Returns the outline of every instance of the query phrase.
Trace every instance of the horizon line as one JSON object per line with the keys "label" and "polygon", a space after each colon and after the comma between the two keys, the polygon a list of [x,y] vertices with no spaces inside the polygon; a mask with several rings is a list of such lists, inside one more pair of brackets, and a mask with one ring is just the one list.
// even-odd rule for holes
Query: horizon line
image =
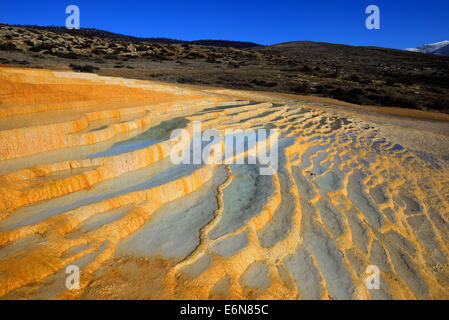
{"label": "horizon line", "polygon": [[11,24],[0,22],[0,25],[3,25],[19,27],[29,27],[52,28],[50,27],[65,29],[69,32],[83,29],[88,31],[88,29],[102,31],[126,37],[140,39],[138,40],[153,39],[163,39],[189,43],[187,42],[208,41],[221,41],[241,43],[247,43],[254,44],[258,46],[271,46],[295,42],[303,42],[324,43],[329,44],[350,46],[354,47],[381,48],[395,50],[406,51],[411,48],[404,48],[402,49],[387,47],[372,45],[361,45],[342,43],[328,42],[324,41],[308,40],[293,40],[282,42],[270,44],[261,44],[256,42],[250,41],[231,40],[225,39],[206,39],[186,40],[174,38],[171,38],[163,36],[145,37],[138,36],[121,33],[104,29],[100,29],[96,27],[82,27],[78,29],[69,29],[65,26],[61,25],[57,25],[17,24]]}

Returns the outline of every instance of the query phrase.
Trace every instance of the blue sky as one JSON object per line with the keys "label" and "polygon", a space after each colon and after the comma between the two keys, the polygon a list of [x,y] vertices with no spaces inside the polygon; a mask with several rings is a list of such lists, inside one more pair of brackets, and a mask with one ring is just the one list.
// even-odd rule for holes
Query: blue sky
{"label": "blue sky", "polygon": [[[413,0],[314,0],[297,0],[293,1],[281,0],[231,0],[221,1],[177,0],[113,1],[74,0],[66,1],[46,0],[38,1],[2,0],[0,8],[0,23],[13,24],[64,25],[66,17],[65,8],[72,3],[80,7],[81,27],[92,27],[119,33],[144,37],[165,37],[185,40],[214,39],[250,41],[262,44],[271,44],[299,40],[306,40],[357,45],[381,46],[400,49],[449,39],[449,0],[429,0],[425,1]],[[365,26],[365,8],[371,4],[379,6],[381,14],[381,30],[367,30]]]}

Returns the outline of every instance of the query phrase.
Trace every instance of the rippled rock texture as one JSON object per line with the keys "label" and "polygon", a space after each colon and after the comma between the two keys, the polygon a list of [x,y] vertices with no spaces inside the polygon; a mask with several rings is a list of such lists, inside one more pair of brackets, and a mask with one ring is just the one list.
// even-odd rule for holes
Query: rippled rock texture
{"label": "rippled rock texture", "polygon": [[[322,103],[303,102],[293,96],[191,87],[106,77],[89,74],[0,67],[0,298],[39,299],[449,299],[449,167],[447,151],[448,122],[431,120],[403,119]],[[259,175],[259,164],[174,165],[170,160],[170,133],[177,128],[191,129],[194,120],[202,122],[203,130],[276,128],[280,130],[278,171],[272,176]],[[81,269],[80,290],[66,289],[66,268],[74,264]],[[374,264],[381,270],[379,290],[365,287],[366,268]]]}

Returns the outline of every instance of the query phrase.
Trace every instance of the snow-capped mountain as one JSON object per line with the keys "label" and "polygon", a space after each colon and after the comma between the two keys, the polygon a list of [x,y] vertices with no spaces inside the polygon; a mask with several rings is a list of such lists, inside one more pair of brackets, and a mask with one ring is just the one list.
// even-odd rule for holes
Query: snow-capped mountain
{"label": "snow-capped mountain", "polygon": [[436,42],[438,43],[428,44],[422,45],[416,48],[408,48],[404,50],[424,53],[433,54],[444,55],[449,56],[449,40],[444,40],[446,41]]}

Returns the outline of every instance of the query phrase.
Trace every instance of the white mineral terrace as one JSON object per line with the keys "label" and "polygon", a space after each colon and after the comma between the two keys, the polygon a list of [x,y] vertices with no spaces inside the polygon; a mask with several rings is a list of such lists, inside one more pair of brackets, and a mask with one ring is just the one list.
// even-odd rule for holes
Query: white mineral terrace
{"label": "white mineral terrace", "polygon": [[[0,298],[58,299],[449,299],[449,187],[448,122],[405,118],[362,109],[334,105],[330,102],[308,101],[286,95],[190,87],[69,72],[0,67]],[[259,175],[260,164],[173,164],[169,156],[174,144],[169,135],[176,129],[192,130],[193,121],[201,121],[202,129],[279,129],[277,172],[272,175]],[[66,267],[77,265],[81,272],[79,291],[66,288]],[[376,265],[380,271],[380,289],[366,288],[367,266]],[[235,157],[248,158],[247,150]]]}

